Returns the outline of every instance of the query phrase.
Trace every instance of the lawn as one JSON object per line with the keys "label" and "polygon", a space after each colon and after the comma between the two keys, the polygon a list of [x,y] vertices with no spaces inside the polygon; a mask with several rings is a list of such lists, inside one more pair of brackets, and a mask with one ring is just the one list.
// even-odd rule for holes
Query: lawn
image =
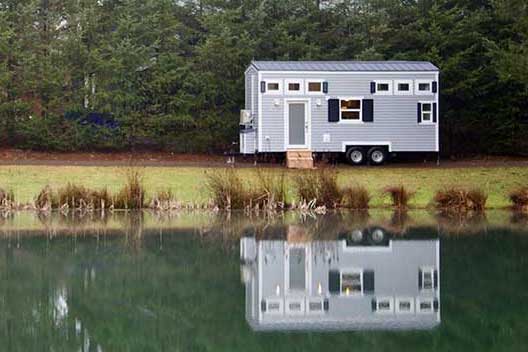
{"label": "lawn", "polygon": [[[371,206],[376,207],[386,205],[387,201],[380,192],[385,186],[402,184],[416,191],[416,195],[411,204],[415,207],[427,207],[434,195],[435,191],[449,185],[455,185],[480,188],[489,194],[487,208],[501,208],[509,205],[507,195],[512,188],[528,184],[528,167],[479,167],[457,168],[431,168],[407,167],[403,168],[385,167],[362,167],[357,168],[344,166],[338,168],[340,185],[360,184],[368,188],[372,197]],[[70,182],[92,188],[108,187],[110,191],[116,191],[122,186],[130,169],[125,167],[59,166],[0,166],[0,188],[12,189],[18,202],[31,202],[43,187],[47,185],[57,188]],[[211,168],[187,167],[139,167],[148,196],[158,191],[170,189],[179,200],[186,202],[204,202],[209,198],[206,186],[206,173],[216,170]],[[243,168],[238,170],[245,179],[250,180],[255,178],[255,170],[251,168]],[[286,174],[290,177],[296,173],[305,171],[288,170]],[[295,198],[295,190],[289,186],[289,196]],[[282,172],[282,168],[276,168],[271,172]]]}

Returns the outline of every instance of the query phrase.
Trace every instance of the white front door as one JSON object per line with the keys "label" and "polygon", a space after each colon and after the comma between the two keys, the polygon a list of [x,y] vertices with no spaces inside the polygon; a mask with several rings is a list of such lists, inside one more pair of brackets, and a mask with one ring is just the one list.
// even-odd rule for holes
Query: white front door
{"label": "white front door", "polygon": [[285,136],[287,139],[287,148],[308,148],[308,136],[309,128],[308,114],[309,104],[305,101],[289,101],[286,105],[286,122],[287,130]]}

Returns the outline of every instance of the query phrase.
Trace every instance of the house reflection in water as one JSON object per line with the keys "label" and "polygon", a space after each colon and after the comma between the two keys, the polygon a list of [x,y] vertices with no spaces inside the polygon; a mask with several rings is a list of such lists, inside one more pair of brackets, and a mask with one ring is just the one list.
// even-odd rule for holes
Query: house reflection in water
{"label": "house reflection in water", "polygon": [[351,330],[430,329],[440,323],[439,239],[414,240],[392,238],[381,228],[355,230],[341,236],[339,240],[308,241],[300,226],[289,226],[287,240],[257,240],[252,237],[241,238],[242,277],[246,287],[246,318],[253,330]]}

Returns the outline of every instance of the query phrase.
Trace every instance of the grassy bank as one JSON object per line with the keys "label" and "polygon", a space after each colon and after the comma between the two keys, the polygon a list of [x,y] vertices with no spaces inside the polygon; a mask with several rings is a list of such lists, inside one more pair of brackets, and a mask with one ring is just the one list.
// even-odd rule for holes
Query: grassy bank
{"label": "grassy bank", "polygon": [[[507,167],[495,168],[491,167],[449,168],[355,168],[342,166],[338,170],[338,183],[343,186],[359,184],[367,188],[372,197],[371,207],[378,207],[388,205],[390,200],[383,195],[382,190],[388,186],[403,184],[410,189],[415,190],[416,194],[409,204],[413,207],[425,207],[431,202],[436,191],[447,186],[479,187],[489,195],[487,208],[499,208],[509,206],[508,192],[515,187],[528,183],[528,167]],[[108,187],[109,191],[116,192],[124,185],[129,168],[123,167],[52,166],[51,166],[0,166],[0,187],[12,190],[18,202],[32,202],[44,186],[48,185],[55,189],[64,186],[69,182],[92,188]],[[178,200],[185,202],[206,202],[210,197],[205,186],[207,175],[213,169],[189,167],[145,167],[137,169],[143,174],[143,180],[148,196],[160,191],[170,189]],[[288,187],[288,197],[294,200],[295,194],[292,180],[295,175],[304,171],[290,170],[286,171]],[[238,169],[244,180],[253,180],[258,176],[253,168]],[[281,173],[282,169],[277,168],[272,171]]]}

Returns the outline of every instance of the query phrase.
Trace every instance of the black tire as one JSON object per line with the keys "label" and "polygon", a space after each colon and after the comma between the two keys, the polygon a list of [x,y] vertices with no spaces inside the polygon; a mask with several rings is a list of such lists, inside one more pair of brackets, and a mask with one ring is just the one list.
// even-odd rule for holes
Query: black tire
{"label": "black tire", "polygon": [[385,148],[381,147],[372,147],[368,152],[368,159],[371,165],[381,165],[386,161],[387,155]]}
{"label": "black tire", "polygon": [[359,165],[363,164],[366,158],[364,149],[363,148],[357,147],[351,147],[346,153],[346,158],[349,163],[353,165]]}

